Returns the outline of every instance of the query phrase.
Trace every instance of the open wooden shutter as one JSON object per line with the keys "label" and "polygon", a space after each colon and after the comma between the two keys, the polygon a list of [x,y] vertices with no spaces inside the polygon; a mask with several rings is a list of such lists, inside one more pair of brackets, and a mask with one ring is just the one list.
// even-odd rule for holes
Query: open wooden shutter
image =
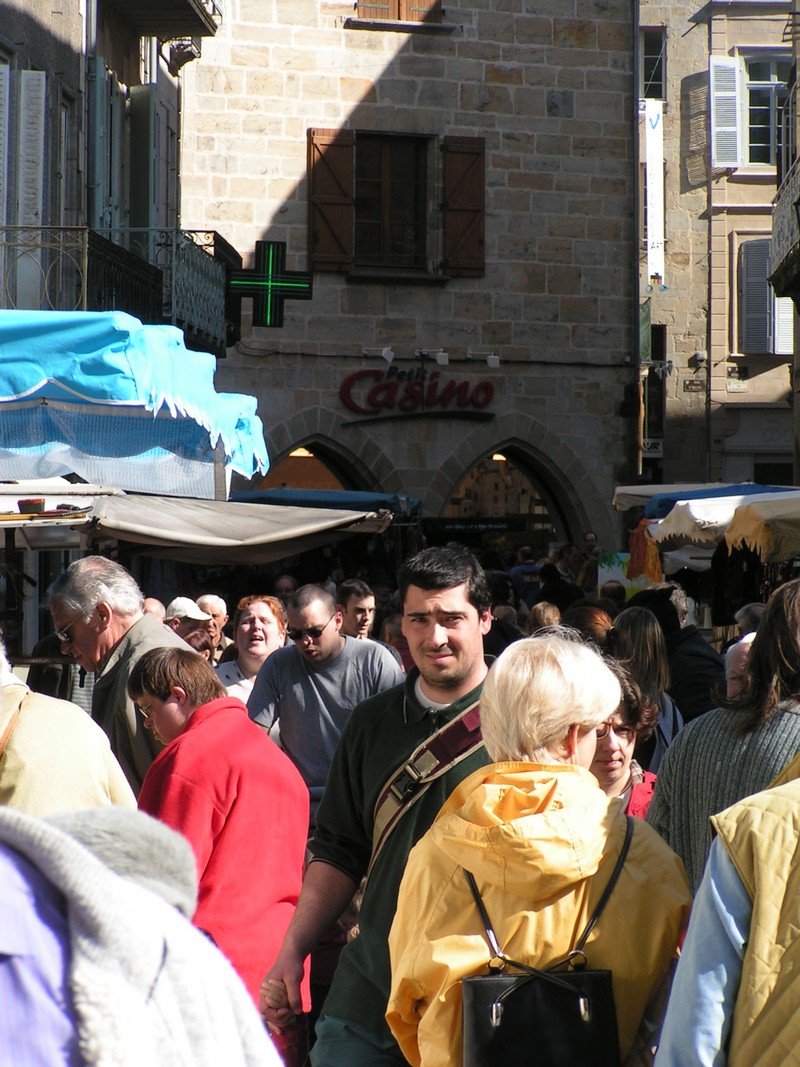
{"label": "open wooden shutter", "polygon": [[348,271],[353,267],[354,229],[354,160],[355,138],[353,130],[310,129],[308,134],[309,230],[309,258],[313,271]]}
{"label": "open wooden shutter", "polygon": [[450,276],[483,276],[485,269],[485,141],[481,138],[444,137],[442,146],[443,158],[443,272]]}
{"label": "open wooden shutter", "polygon": [[743,164],[745,153],[745,139],[743,131],[744,112],[742,99],[744,79],[744,65],[740,58],[724,56],[711,56],[709,63],[711,122],[711,145],[712,167],[735,168]]}

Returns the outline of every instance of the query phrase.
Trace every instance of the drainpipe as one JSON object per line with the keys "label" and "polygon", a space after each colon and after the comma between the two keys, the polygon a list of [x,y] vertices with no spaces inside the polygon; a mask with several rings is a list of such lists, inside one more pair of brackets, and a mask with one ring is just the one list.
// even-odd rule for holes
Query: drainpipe
{"label": "drainpipe", "polygon": [[640,314],[640,270],[639,263],[641,238],[639,202],[639,179],[640,167],[638,73],[640,60],[639,29],[639,0],[631,0],[633,35],[632,107],[633,141],[633,173],[632,190],[633,212],[632,298],[633,308],[633,346],[635,383],[638,408],[637,417],[635,474],[641,477],[643,466],[643,383],[641,375]]}

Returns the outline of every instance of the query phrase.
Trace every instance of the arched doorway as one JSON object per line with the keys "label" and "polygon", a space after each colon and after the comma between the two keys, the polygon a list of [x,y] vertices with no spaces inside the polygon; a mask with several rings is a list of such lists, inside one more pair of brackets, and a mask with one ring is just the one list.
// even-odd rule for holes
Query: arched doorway
{"label": "arched doorway", "polygon": [[324,459],[317,450],[304,446],[292,450],[285,458],[269,470],[256,488],[263,489],[286,488],[328,490],[340,490],[353,487],[343,483],[336,472],[335,467]]}
{"label": "arched doorway", "polygon": [[545,556],[554,543],[580,538],[584,532],[572,529],[556,488],[520,446],[508,443],[482,456],[458,482],[441,512],[441,518],[430,524],[430,540],[459,540],[475,550],[516,550],[525,545],[530,545],[536,558]]}

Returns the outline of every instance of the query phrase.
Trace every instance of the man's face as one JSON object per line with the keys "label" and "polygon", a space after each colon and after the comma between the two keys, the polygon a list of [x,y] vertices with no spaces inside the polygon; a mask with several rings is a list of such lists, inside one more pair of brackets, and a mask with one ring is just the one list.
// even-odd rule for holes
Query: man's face
{"label": "man's face", "polygon": [[73,610],[65,608],[60,602],[54,602],[51,608],[51,613],[55,630],[67,634],[67,640],[61,640],[61,651],[63,655],[71,654],[78,664],[87,671],[97,671],[115,643],[110,639],[103,610],[105,606],[96,606],[86,622],[82,616],[76,617]]}
{"label": "man's face", "polygon": [[412,585],[406,593],[402,626],[412,657],[422,676],[422,689],[430,698],[442,703],[454,701],[478,685],[486,673],[483,648],[483,636],[491,627],[491,615],[487,608],[481,615],[467,599],[465,584],[442,590],[425,590]]}
{"label": "man's face", "polygon": [[[341,611],[334,611],[332,615],[329,606],[322,601],[316,600],[303,609],[286,608],[288,621],[287,634],[302,656],[312,663],[319,664],[338,654],[343,646],[343,640],[340,634],[342,619]],[[292,633],[302,631],[302,636],[292,637]],[[308,635],[307,630],[312,629],[317,636]]]}
{"label": "man's face", "polygon": [[[201,610],[211,615],[211,619],[205,624],[207,627],[215,647],[219,644],[222,634],[223,629],[228,620],[229,616],[220,611],[218,607],[215,607],[208,603],[204,602],[201,607]],[[203,623],[196,622],[195,628],[203,627]]]}
{"label": "man's face", "polygon": [[349,598],[342,614],[343,620],[341,629],[343,633],[352,637],[361,639],[369,637],[375,617],[375,597],[371,595],[366,597],[359,597],[354,595]]}
{"label": "man's face", "polygon": [[283,579],[279,578],[274,584],[274,594],[285,604],[296,588],[295,584],[291,579],[287,578]]}

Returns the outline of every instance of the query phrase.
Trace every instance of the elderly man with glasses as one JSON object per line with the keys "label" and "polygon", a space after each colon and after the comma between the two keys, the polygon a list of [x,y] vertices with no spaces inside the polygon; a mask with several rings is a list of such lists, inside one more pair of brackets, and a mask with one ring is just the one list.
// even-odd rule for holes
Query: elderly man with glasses
{"label": "elderly man with glasses", "polygon": [[131,671],[143,652],[156,647],[187,647],[177,634],[160,623],[156,617],[144,612],[144,596],[132,575],[119,564],[100,556],[87,556],[72,563],[49,587],[48,596],[55,634],[61,645],[62,654],[71,654],[79,666],[96,673],[92,701],[92,716],[108,735],[112,748],[134,792],[138,796],[144,776],[162,746],[146,731],[126,688]]}
{"label": "elderly man with glasses", "polygon": [[341,633],[342,616],[331,595],[319,585],[305,585],[291,595],[287,604],[287,647],[276,651],[266,660],[257,677],[248,704],[249,716],[267,732],[278,722],[281,745],[297,767],[309,788],[312,825],[328,771],[341,731],[355,706],[368,697],[403,682],[403,672],[391,655],[380,644],[357,640]]}

